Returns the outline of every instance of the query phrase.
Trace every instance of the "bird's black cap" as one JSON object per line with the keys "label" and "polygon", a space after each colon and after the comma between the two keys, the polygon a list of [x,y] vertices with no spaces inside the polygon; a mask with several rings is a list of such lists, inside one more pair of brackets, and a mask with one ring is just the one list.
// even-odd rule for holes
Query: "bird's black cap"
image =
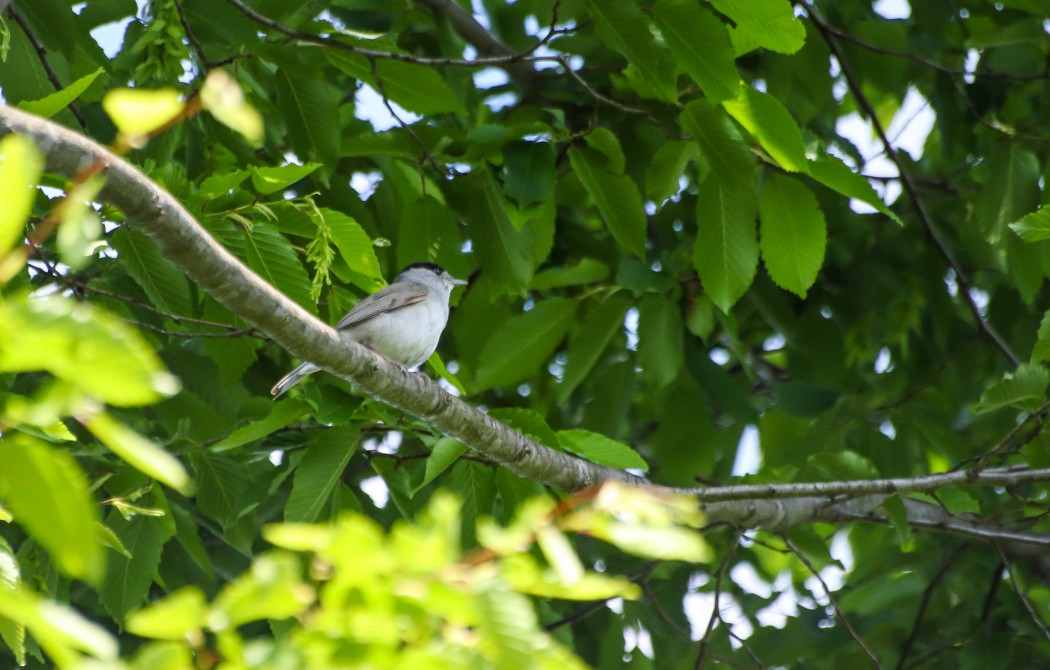
{"label": "bird's black cap", "polygon": [[418,268],[423,269],[428,269],[436,274],[440,275],[446,272],[442,267],[434,263],[428,262],[417,262],[409,265],[404,268],[401,273],[407,272],[409,270]]}

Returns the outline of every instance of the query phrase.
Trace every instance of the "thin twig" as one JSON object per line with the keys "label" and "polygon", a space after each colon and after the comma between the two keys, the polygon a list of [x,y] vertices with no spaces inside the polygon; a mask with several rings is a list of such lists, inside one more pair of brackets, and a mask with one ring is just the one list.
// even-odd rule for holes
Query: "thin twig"
{"label": "thin twig", "polygon": [[855,99],[869,120],[884,147],[886,155],[896,166],[900,175],[902,188],[907,192],[914,208],[931,241],[955,274],[962,295],[977,323],[979,330],[994,343],[1014,366],[1019,366],[1022,361],[982,313],[973,295],[972,285],[962,267],[939,233],[918,192],[918,188],[888,136],[872,104],[865,94],[861,82],[852,69],[836,39],[835,33],[809,0],[796,0],[806,10],[811,20],[838,61],[840,68]]}
{"label": "thin twig", "polygon": [[[739,544],[742,533],[738,533],[723,557],[715,574],[715,584],[713,608],[704,633],[701,638],[697,655],[694,665],[694,670],[700,670],[703,666],[716,620],[721,621],[719,608],[723,581],[731,561]],[[726,625],[727,631],[731,628]]]}
{"label": "thin twig", "polygon": [[921,622],[935,592],[954,563],[957,556],[961,553],[963,546],[958,546],[943,563],[924,590],[912,627],[911,632],[908,637],[901,646],[900,654],[894,670],[903,670],[908,656],[918,636]]}
{"label": "thin twig", "polygon": [[784,535],[784,540],[787,546],[809,570],[818,581],[835,612],[837,618],[849,634],[869,659],[874,667],[881,670],[881,666],[877,657],[867,646],[842,611],[830,588],[814,565],[788,537]]}
{"label": "thin twig", "polygon": [[378,72],[377,65],[377,60],[374,58],[369,58],[371,73],[376,85],[377,90],[381,97],[383,103],[387,110],[404,130],[408,133],[420,148],[422,152],[420,159],[420,163],[429,162],[436,172],[443,174],[445,173],[436,162],[425,144],[412,127],[401,118],[394,109],[386,93],[383,81]]}
{"label": "thin twig", "polygon": [[197,38],[191,28],[188,21],[183,7],[182,0],[174,0],[174,4],[180,20],[183,30],[193,49],[196,53],[199,61],[204,67],[210,69],[216,66],[206,56],[202,45]]}
{"label": "thin twig", "polygon": [[1014,590],[1027,612],[1029,616],[1046,638],[1050,641],[1050,629],[1037,612],[1019,584],[1014,570],[1014,566],[997,542],[996,548],[1005,566]]}
{"label": "thin twig", "polygon": [[[57,92],[65,88],[51,66],[47,56],[47,49],[39,40],[28,24],[14,6],[9,6],[9,13],[22,30],[32,45],[42,65],[49,80]],[[67,106],[83,130],[87,128],[87,123],[85,118],[79,110],[75,103],[70,102]]]}

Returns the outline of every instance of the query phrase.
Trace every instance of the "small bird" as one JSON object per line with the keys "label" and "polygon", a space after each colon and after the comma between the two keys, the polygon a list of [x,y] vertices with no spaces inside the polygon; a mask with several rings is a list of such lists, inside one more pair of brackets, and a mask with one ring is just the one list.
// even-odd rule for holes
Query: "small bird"
{"label": "small bird", "polygon": [[[454,278],[436,263],[422,262],[409,265],[399,273],[392,284],[363,299],[336,325],[336,329],[348,332],[353,340],[410,369],[424,363],[435,351],[448,319],[450,294],[455,285],[467,285],[467,281]],[[276,383],[270,392],[275,399],[306,377],[321,369],[312,363],[304,362]]]}

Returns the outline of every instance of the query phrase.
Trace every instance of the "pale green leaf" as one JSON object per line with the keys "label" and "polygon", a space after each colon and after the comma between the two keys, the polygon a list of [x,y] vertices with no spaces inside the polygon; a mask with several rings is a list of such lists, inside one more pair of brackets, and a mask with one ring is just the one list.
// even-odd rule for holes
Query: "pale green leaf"
{"label": "pale green leaf", "polygon": [[293,148],[300,159],[317,161],[325,165],[335,165],[340,143],[340,133],[338,117],[339,100],[332,88],[315,73],[311,73],[300,67],[277,67],[273,77],[277,111],[288,125],[288,135]]}
{"label": "pale green leaf", "polygon": [[614,522],[595,531],[594,536],[606,541],[627,553],[650,559],[662,561],[676,560],[694,563],[708,562],[712,556],[712,551],[697,530],[672,526],[658,527],[644,526],[635,524]]}
{"label": "pale green leaf", "polygon": [[155,90],[124,88],[111,90],[102,98],[102,106],[120,132],[130,136],[144,135],[156,130],[177,117],[186,105],[181,99],[181,94],[175,89],[159,89]]}
{"label": "pale green leaf", "polygon": [[647,220],[640,194],[636,185],[629,177],[613,174],[604,170],[602,157],[592,149],[573,147],[568,150],[573,170],[592,199],[613,237],[622,249],[641,258],[645,258]]}
{"label": "pale green leaf", "polygon": [[731,33],[736,54],[743,54],[759,47],[765,48],[779,53],[792,54],[800,50],[805,41],[806,31],[800,20],[794,16],[793,8],[789,0],[712,0],[711,4],[720,12],[732,20],[736,27]]}
{"label": "pale green leaf", "polygon": [[291,522],[311,522],[317,520],[340,480],[344,470],[357,447],[360,431],[351,426],[329,428],[312,438],[302,459],[296,467],[290,496],[284,508],[284,520]]}
{"label": "pale green leaf", "polygon": [[300,580],[300,561],[295,555],[274,551],[258,557],[249,569],[223,588],[217,596],[207,617],[208,627],[216,632],[236,627],[248,622],[266,619],[283,619],[301,614],[314,600],[313,589]]}
{"label": "pale green leaf", "polygon": [[144,608],[130,613],[125,621],[128,631],[141,637],[164,640],[185,640],[187,635],[194,634],[200,630],[207,607],[203,592],[195,586],[186,586],[155,602]]}
{"label": "pale green leaf", "polygon": [[984,392],[975,408],[978,413],[986,413],[1006,407],[1012,407],[1029,411],[1035,410],[1046,401],[1046,390],[1050,382],[1050,371],[1040,365],[1022,364],[1015,371],[1005,373],[1002,379]]}
{"label": "pale green leaf", "polygon": [[82,422],[96,437],[123,460],[141,472],[177,490],[185,495],[192,495],[194,485],[187,472],[178,459],[157,445],[121,423],[105,412],[99,412]]}
{"label": "pale green leaf", "polygon": [[725,27],[707,8],[692,0],[659,0],[652,9],[654,19],[679,64],[704,92],[707,99],[717,102],[736,96],[740,78],[735,66],[733,48]]}
{"label": "pale green leaf", "polygon": [[60,569],[70,576],[94,583],[102,576],[104,557],[97,530],[98,510],[90,496],[84,475],[68,451],[51,447],[25,435],[14,433],[4,435],[0,456],[0,495],[25,531],[51,553]]}
{"label": "pale green leaf", "polygon": [[[1026,241],[1032,241],[1039,236],[1024,225],[1025,215],[1033,210],[1039,203],[1042,173],[1039,159],[1030,151],[1020,148],[1020,143],[995,145],[987,158],[988,178],[974,200],[974,217],[991,244],[999,244],[1002,240],[1006,226],[1021,219],[1021,228],[1026,234],[1021,237]],[[1010,227],[1020,234],[1020,230]],[[1042,275],[1041,267],[1037,272]]]}
{"label": "pale green leaf", "polygon": [[254,167],[251,172],[252,184],[256,191],[263,194],[270,194],[284,189],[312,173],[320,167],[320,163],[307,163],[302,165],[292,164],[279,167]]}
{"label": "pale green leaf", "polygon": [[698,233],[693,253],[693,262],[705,291],[713,303],[726,314],[747,290],[754,279],[757,270],[759,250],[755,221],[756,209],[753,192],[746,186],[722,178],[713,173],[701,182],[698,192],[696,215]]}
{"label": "pale green leaf", "polygon": [[108,244],[117,251],[119,261],[156,307],[168,313],[178,315],[189,315],[192,310],[192,301],[189,284],[184,272],[178,268],[160,252],[155,243],[138,230],[128,226],[122,226],[109,235]]}
{"label": "pale green leaf", "polygon": [[467,452],[467,447],[457,440],[447,437],[442,437],[435,442],[427,459],[423,479],[415,490],[413,494],[424,488],[455,463],[463,453]]}
{"label": "pale green leaf", "polygon": [[19,135],[9,135],[0,139],[0,201],[3,205],[0,209],[0,258],[6,255],[11,248],[21,239],[37,193],[36,186],[43,167],[43,158],[31,140]]}
{"label": "pale green leaf", "polygon": [[626,445],[599,434],[584,430],[563,430],[556,433],[560,444],[565,450],[596,463],[622,469],[631,468],[644,471],[648,471],[648,465],[635,450]]}
{"label": "pale green leaf", "polygon": [[127,406],[149,404],[175,392],[178,388],[177,380],[164,371],[158,358],[142,338],[129,326],[87,304],[56,296],[44,298],[12,298],[0,304],[0,371],[27,371],[44,370],[111,404]]}
{"label": "pale green leaf", "polygon": [[552,298],[536,304],[530,311],[510,318],[499,327],[488,341],[481,353],[475,385],[482,389],[515,384],[535,374],[543,363],[551,356],[560,344],[572,323],[576,312],[577,302],[567,298]]}
{"label": "pale green leaf", "polygon": [[743,127],[757,139],[761,145],[781,167],[790,172],[806,172],[808,165],[800,130],[788,111],[774,96],[756,90],[749,86],[743,86],[739,96],[732,100],[725,100],[721,103],[725,109]]}
{"label": "pale green leaf", "polygon": [[619,140],[611,130],[601,127],[596,127],[584,136],[585,143],[604,157],[606,162],[601,166],[606,170],[617,175],[623,174],[626,166],[626,158]]}
{"label": "pale green leaf", "polygon": [[34,101],[23,101],[18,104],[19,108],[44,118],[50,118],[66,107],[86,91],[99,75],[103,73],[103,67],[81,77],[63,89],[45,97]]}
{"label": "pale green leaf", "polygon": [[207,516],[225,525],[233,522],[240,510],[238,502],[240,496],[249,486],[249,476],[242,463],[229,457],[207,453],[203,453],[192,460],[195,472],[195,480],[198,488],[196,500],[198,509]]}
{"label": "pale green leaf", "polygon": [[813,284],[823,263],[827,238],[826,223],[816,199],[804,185],[789,177],[773,175],[764,187],[759,207],[761,222],[760,228],[762,257],[766,268],[775,283],[803,298]]}
{"label": "pale green leaf", "polygon": [[1050,239],[1050,207],[1044,207],[1012,223],[1007,225],[1026,242],[1038,242]]}
{"label": "pale green leaf", "polygon": [[261,114],[248,103],[238,82],[221,68],[215,68],[209,72],[199,94],[202,107],[208,111],[223,124],[239,133],[252,144],[257,146],[261,144],[264,136],[264,126]]}

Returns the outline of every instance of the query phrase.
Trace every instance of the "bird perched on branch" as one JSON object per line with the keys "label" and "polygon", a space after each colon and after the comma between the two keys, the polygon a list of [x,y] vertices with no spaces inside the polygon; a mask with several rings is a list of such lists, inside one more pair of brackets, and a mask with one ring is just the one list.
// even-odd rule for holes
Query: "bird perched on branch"
{"label": "bird perched on branch", "polygon": [[[454,278],[439,265],[424,262],[408,265],[390,285],[363,299],[336,325],[336,329],[347,332],[353,340],[410,369],[424,363],[435,351],[449,315],[449,298],[454,286],[468,284],[465,280]],[[306,377],[321,369],[312,363],[304,362],[276,383],[271,392],[272,396],[278,397]]]}

